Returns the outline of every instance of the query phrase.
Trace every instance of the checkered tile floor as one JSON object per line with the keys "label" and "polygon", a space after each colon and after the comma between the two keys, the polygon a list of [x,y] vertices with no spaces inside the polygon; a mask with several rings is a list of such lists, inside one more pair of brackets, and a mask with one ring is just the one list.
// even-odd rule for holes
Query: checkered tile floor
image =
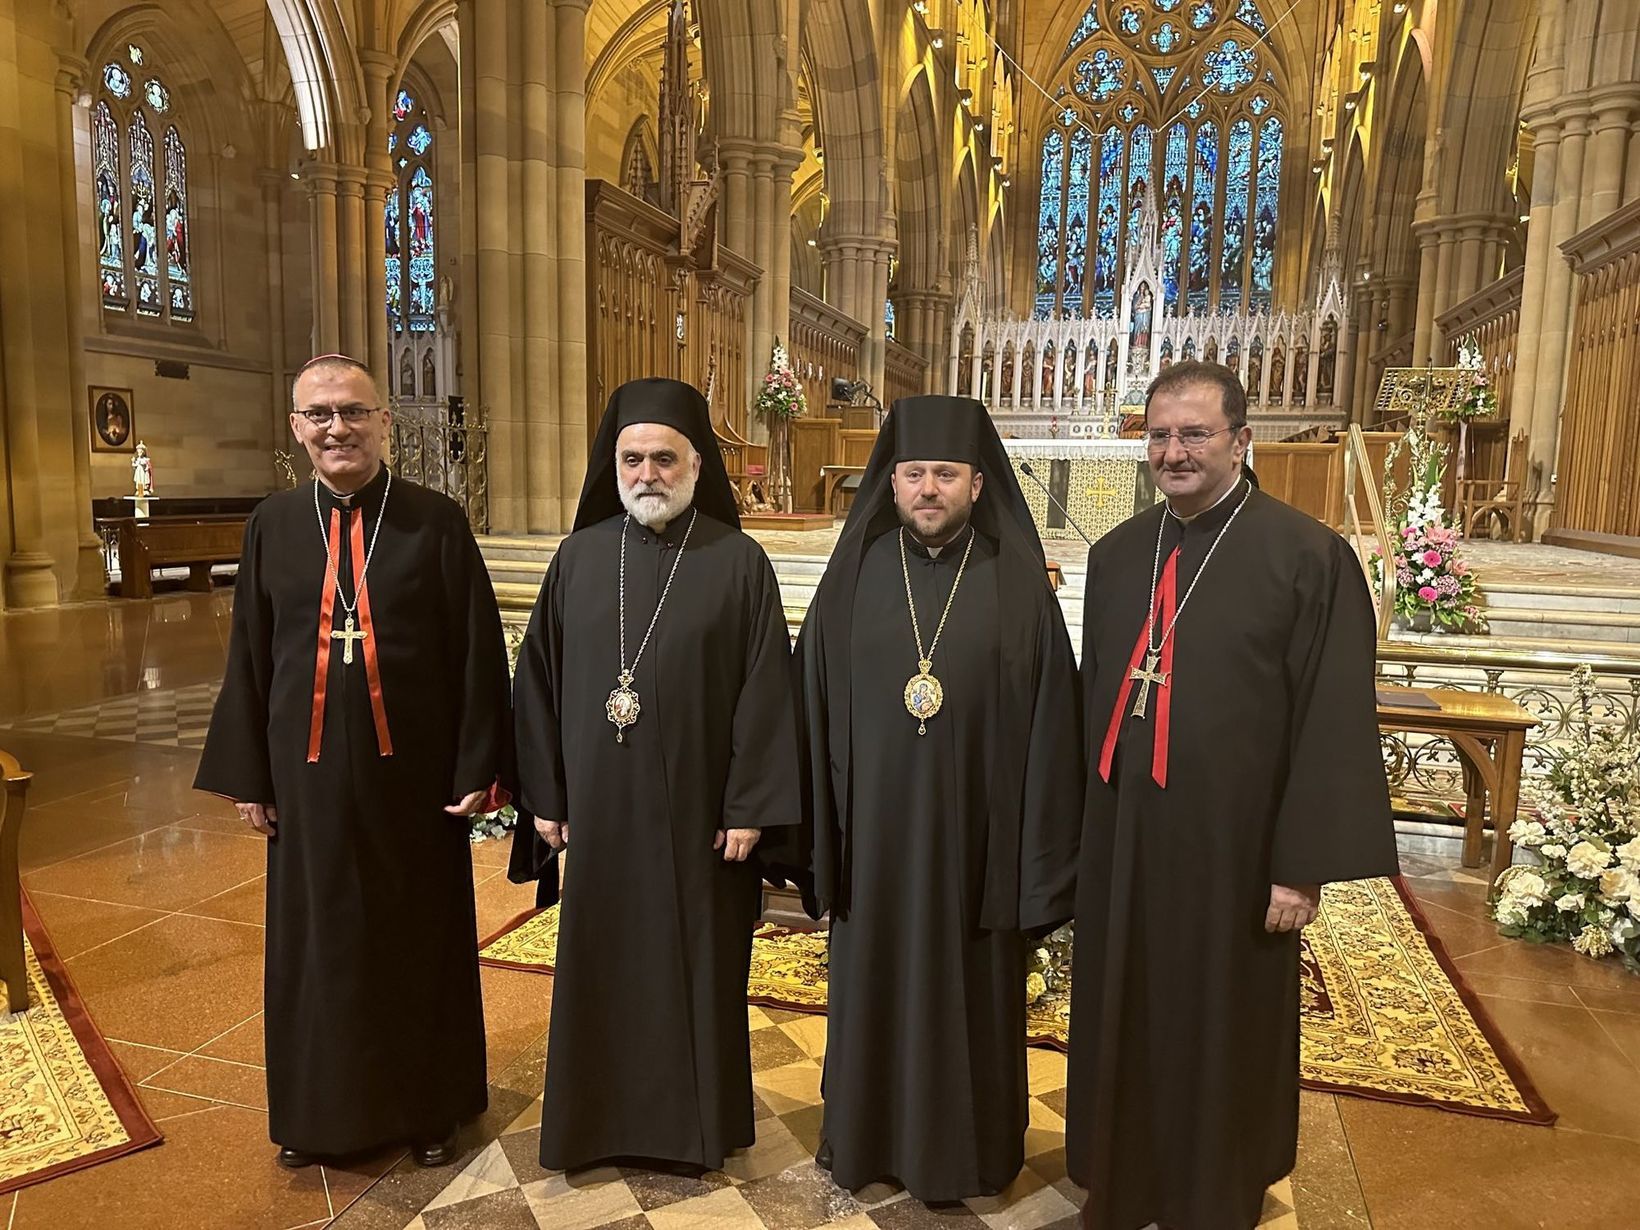
{"label": "checkered tile floor", "polygon": [[[996,1197],[931,1208],[884,1184],[852,1194],[836,1186],[813,1160],[821,1125],[820,1081],[826,1019],[755,1007],[749,1009],[758,1126],[756,1144],[729,1159],[724,1170],[693,1179],[614,1167],[561,1174],[538,1167],[539,1099],[476,1157],[405,1229],[448,1230],[479,1225],[496,1230],[812,1230],[919,1230],[924,1227],[983,1230],[1072,1230],[1083,1193],[1064,1174],[1065,1058],[1037,1047],[1029,1051],[1030,1122],[1024,1170],[1009,1189]],[[1290,1181],[1284,1181],[1268,1193],[1260,1225],[1271,1230],[1297,1230]]]}
{"label": "checkered tile floor", "polygon": [[45,734],[198,749],[202,748],[220,684],[212,683],[179,688],[139,692],[76,709],[26,718],[0,728],[31,734]]}

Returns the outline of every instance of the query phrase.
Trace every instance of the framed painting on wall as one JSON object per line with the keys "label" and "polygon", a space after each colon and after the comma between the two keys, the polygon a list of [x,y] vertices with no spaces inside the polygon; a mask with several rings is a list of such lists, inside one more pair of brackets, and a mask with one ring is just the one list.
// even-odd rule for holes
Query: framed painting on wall
{"label": "framed painting on wall", "polygon": [[91,422],[91,446],[93,452],[133,453],[137,436],[135,430],[132,389],[89,386],[89,399]]}

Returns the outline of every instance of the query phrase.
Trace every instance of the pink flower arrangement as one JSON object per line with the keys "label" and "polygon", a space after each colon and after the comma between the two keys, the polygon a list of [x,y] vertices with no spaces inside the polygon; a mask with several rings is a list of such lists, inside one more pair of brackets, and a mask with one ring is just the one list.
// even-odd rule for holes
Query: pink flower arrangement
{"label": "pink flower arrangement", "polygon": [[[1410,622],[1414,616],[1427,611],[1433,623],[1453,632],[1485,631],[1485,617],[1477,605],[1476,577],[1466,562],[1458,556],[1459,537],[1455,528],[1437,523],[1403,526],[1398,541],[1391,541],[1396,582],[1395,614]],[[1375,571],[1382,566],[1382,557],[1375,549],[1373,561]]]}

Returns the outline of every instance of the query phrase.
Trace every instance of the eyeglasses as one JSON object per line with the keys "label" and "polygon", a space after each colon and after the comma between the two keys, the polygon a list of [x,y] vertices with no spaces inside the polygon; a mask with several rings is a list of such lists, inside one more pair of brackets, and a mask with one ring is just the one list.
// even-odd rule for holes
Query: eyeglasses
{"label": "eyeglasses", "polygon": [[1175,431],[1156,429],[1148,430],[1145,437],[1148,448],[1154,451],[1166,450],[1171,439],[1177,439],[1186,452],[1197,452],[1204,448],[1210,440],[1227,432],[1234,432],[1236,428],[1228,427],[1212,431],[1202,428],[1186,428]]}
{"label": "eyeglasses", "polygon": [[357,425],[377,412],[380,408],[369,408],[357,406],[350,406],[337,409],[309,409],[296,412],[310,424],[319,428],[328,427],[336,417],[340,417],[343,422],[350,425]]}

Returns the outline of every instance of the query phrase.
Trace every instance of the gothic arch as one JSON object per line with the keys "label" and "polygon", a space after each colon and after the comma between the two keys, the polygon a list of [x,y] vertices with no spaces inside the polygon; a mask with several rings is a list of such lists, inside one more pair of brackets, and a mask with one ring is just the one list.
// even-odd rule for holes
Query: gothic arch
{"label": "gothic arch", "polygon": [[896,168],[894,203],[902,234],[898,283],[907,288],[932,289],[948,276],[946,220],[947,205],[940,168],[940,153],[932,92],[926,67],[920,65],[904,92],[896,129]]}
{"label": "gothic arch", "polygon": [[1510,216],[1515,211],[1506,189],[1506,173],[1515,149],[1516,125],[1535,39],[1536,5],[1527,0],[1473,0],[1470,4],[1443,9],[1442,16],[1452,13],[1442,40],[1450,49],[1432,166],[1438,211],[1442,213],[1480,212]]}
{"label": "gothic arch", "polygon": [[1416,42],[1409,42],[1403,51],[1383,119],[1382,138],[1375,142],[1376,170],[1371,217],[1374,226],[1369,257],[1373,270],[1386,276],[1416,275],[1418,268],[1418,242],[1412,226],[1417,215],[1420,190],[1425,186],[1426,167],[1430,162],[1427,139],[1429,124],[1425,59]]}
{"label": "gothic arch", "polygon": [[[396,41],[396,62],[389,89],[391,94],[396,93],[413,59],[425,43],[450,23],[458,19],[458,7],[455,0],[424,0],[408,16],[398,34]],[[441,118],[448,118],[449,112],[440,98],[437,113]]]}
{"label": "gothic arch", "polygon": [[285,52],[300,120],[304,149],[313,154],[329,149],[345,157],[363,152],[347,147],[363,140],[363,126],[357,118],[368,112],[369,104],[362,71],[338,0],[268,0],[269,10]]}
{"label": "gothic arch", "polygon": [[773,142],[785,139],[788,116],[795,110],[796,39],[783,18],[791,5],[785,0],[696,0],[695,11],[701,27],[701,46],[706,79],[712,84],[708,132],[720,140]]}
{"label": "gothic arch", "polygon": [[865,0],[834,0],[808,8],[801,46],[809,72],[816,127],[826,154],[826,189],[830,205],[825,229],[832,234],[881,235],[890,204],[886,197],[886,161],[882,73],[871,12]]}

